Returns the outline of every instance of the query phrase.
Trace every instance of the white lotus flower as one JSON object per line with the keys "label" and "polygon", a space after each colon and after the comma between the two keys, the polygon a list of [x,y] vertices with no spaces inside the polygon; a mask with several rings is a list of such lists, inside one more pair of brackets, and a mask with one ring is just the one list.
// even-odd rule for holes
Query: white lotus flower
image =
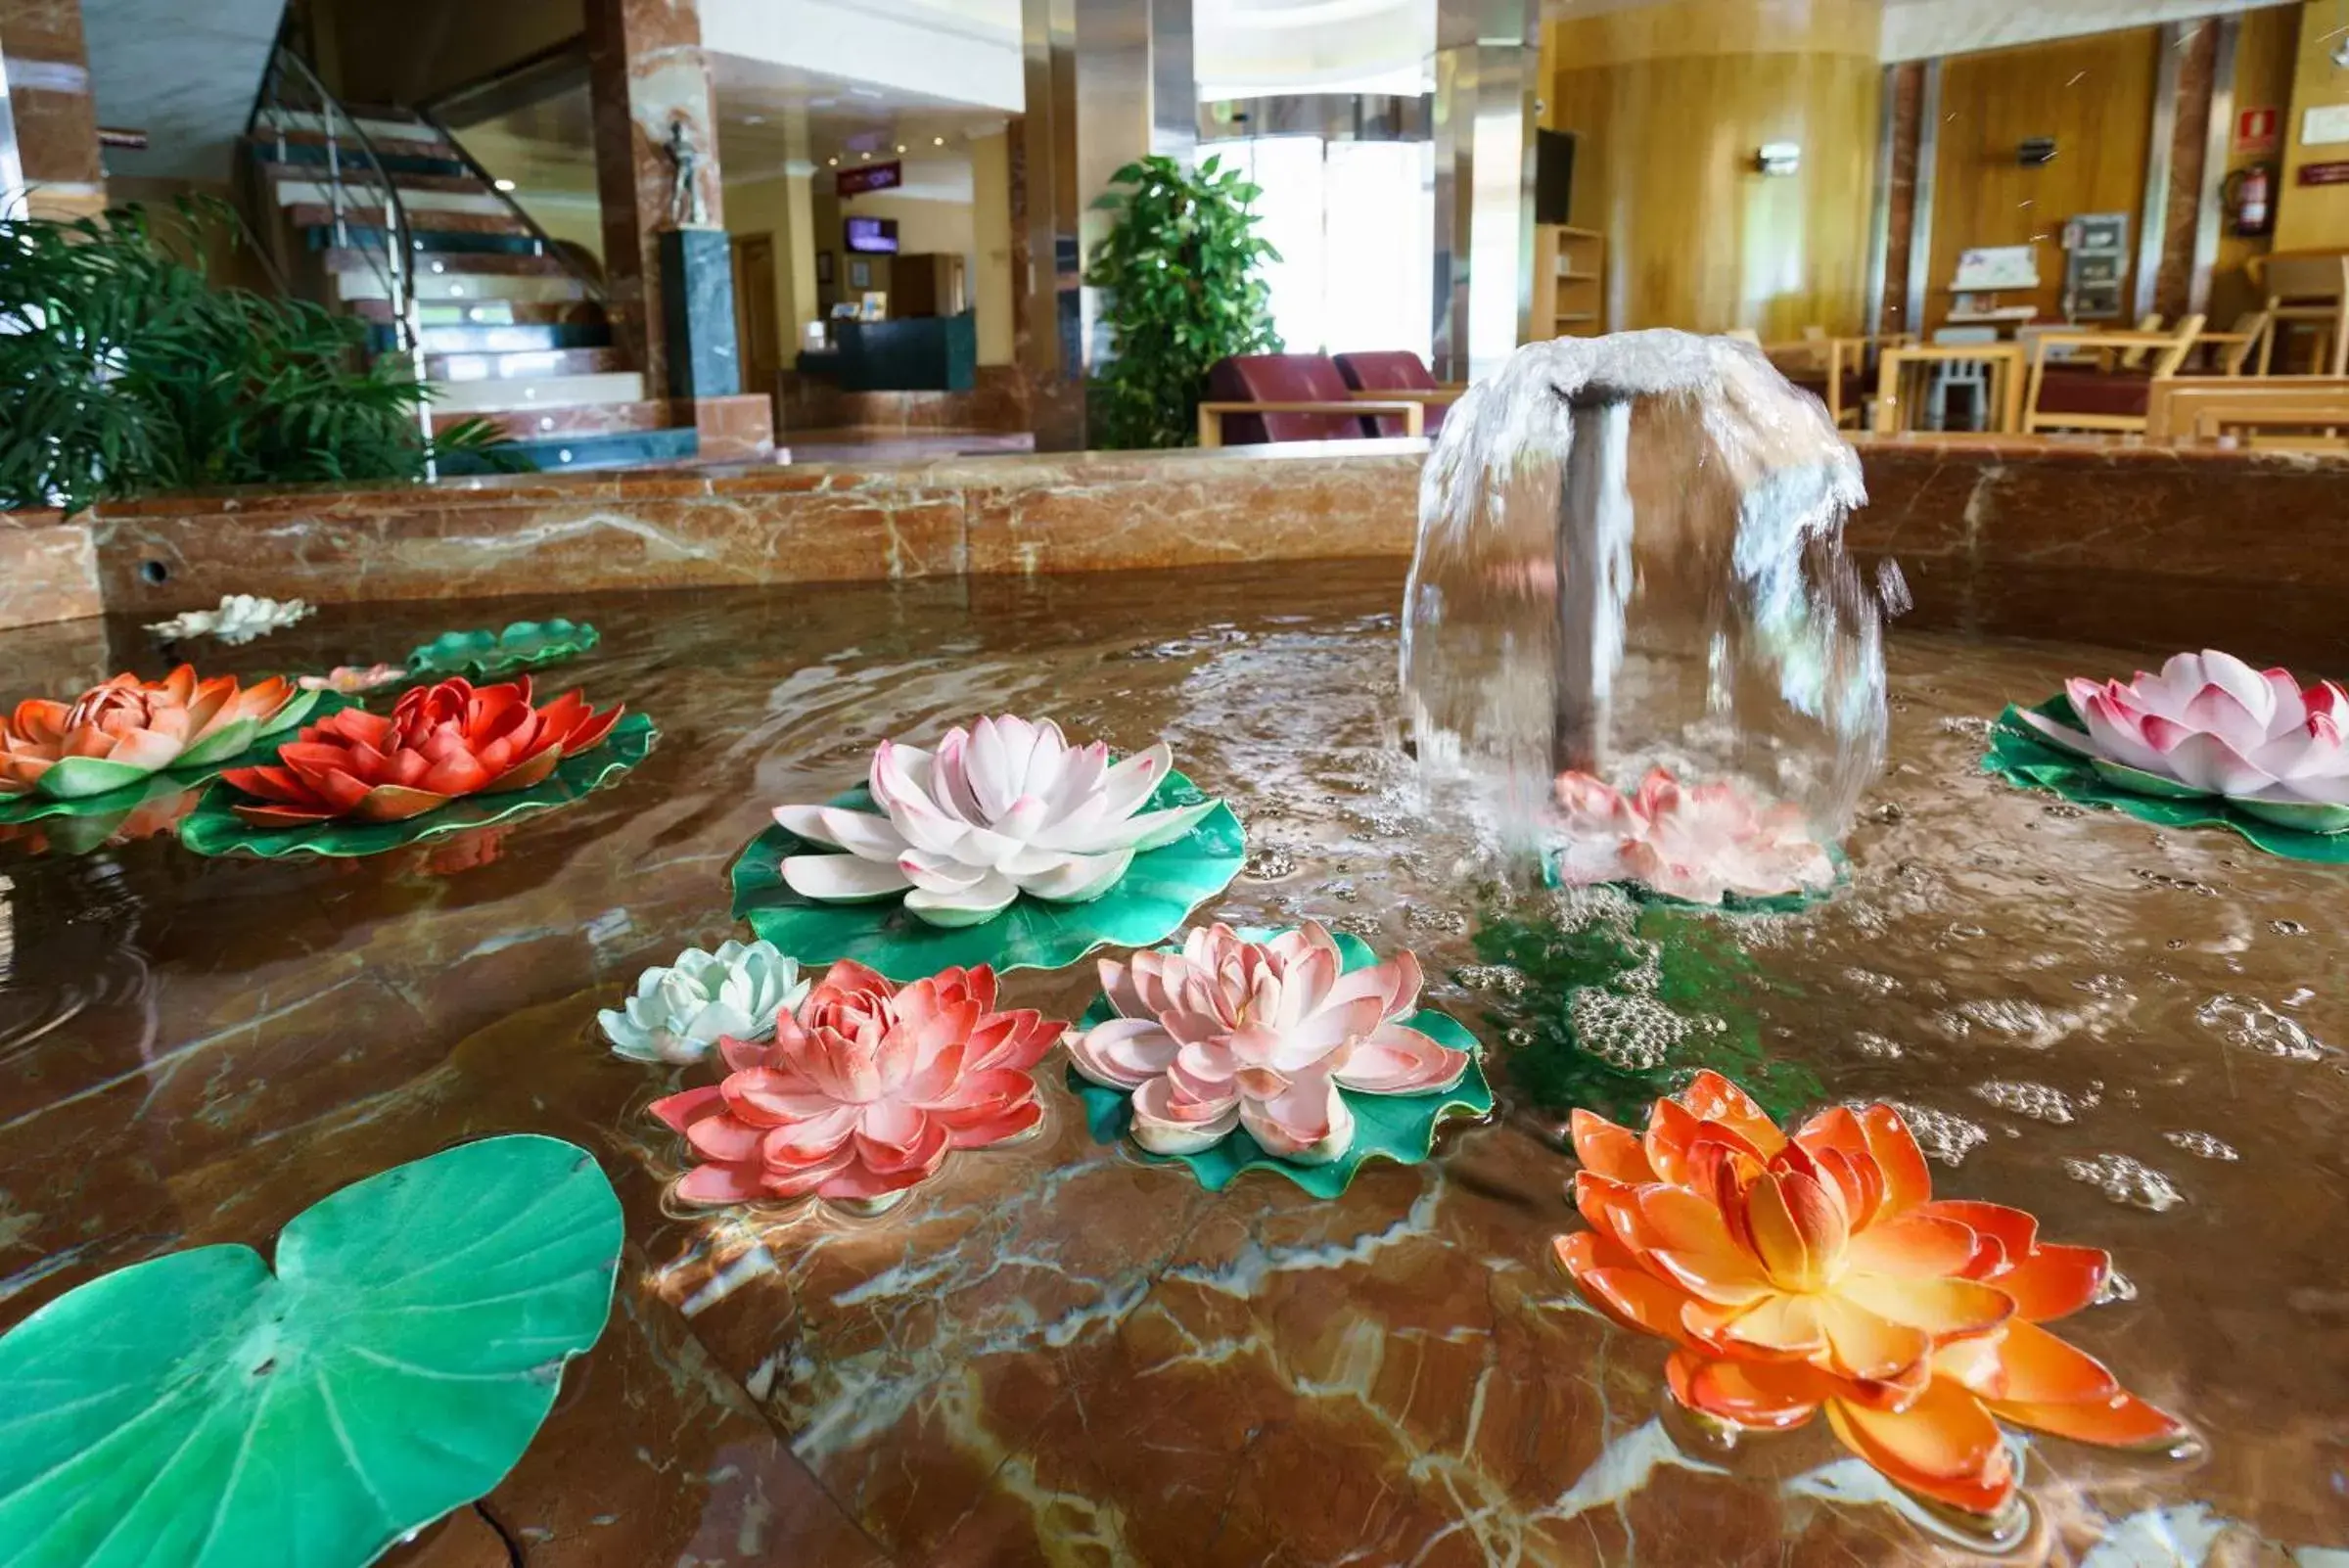
{"label": "white lotus flower", "polygon": [[282,601],[246,594],[225,595],[216,610],[185,612],[169,620],[148,624],[146,629],[166,641],[208,635],[226,644],[238,645],[298,623],[314,612],[304,600]]}
{"label": "white lotus flower", "polygon": [[2281,668],[2259,671],[2226,653],[2209,650],[2171,657],[2158,674],[2141,671],[2133,682],[2069,680],[2066,692],[2081,730],[2026,710],[2019,715],[2034,731],[2056,747],[2087,758],[2114,782],[2149,793],[2221,795],[2255,814],[2320,831],[2338,830],[2349,810],[2349,693],[2330,681],[2303,688]]}
{"label": "white lotus flower", "polygon": [[1024,894],[1059,903],[1099,899],[1126,873],[1136,853],[1178,841],[1221,803],[1216,801],[1153,811],[1140,810],[1172,769],[1171,752],[1163,742],[1113,766],[1105,744],[1071,747],[1056,724],[1005,715],[950,730],[935,753],[885,740],[873,755],[868,784],[880,813],[812,805],[777,807],[775,820],[799,837],[849,852],[786,856],[780,865],[786,883],[806,899],[859,902],[903,895],[907,910],[935,926],[982,924]]}
{"label": "white lotus flower", "polygon": [[714,954],[694,947],[680,953],[672,966],[647,968],[623,1010],[600,1010],[597,1020],[618,1055],[650,1063],[686,1064],[702,1059],[721,1036],[754,1042],[773,1036],[778,1011],[796,1008],[810,990],[796,961],[762,939],[747,945],[728,940]]}

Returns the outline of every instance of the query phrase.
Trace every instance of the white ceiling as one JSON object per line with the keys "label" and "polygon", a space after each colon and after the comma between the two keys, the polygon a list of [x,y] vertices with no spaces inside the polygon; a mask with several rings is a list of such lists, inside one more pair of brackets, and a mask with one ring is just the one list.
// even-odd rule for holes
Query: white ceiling
{"label": "white ceiling", "polygon": [[969,139],[1001,131],[1008,119],[1003,110],[773,63],[721,55],[713,57],[721,164],[729,181],[757,179],[786,172],[819,171],[899,157],[905,164],[902,195],[953,201],[970,201]]}
{"label": "white ceiling", "polygon": [[231,171],[234,143],[246,125],[277,33],[286,0],[82,0],[82,13],[97,116],[104,126],[147,131],[151,144],[145,152],[108,150],[105,161],[110,173],[222,181]]}

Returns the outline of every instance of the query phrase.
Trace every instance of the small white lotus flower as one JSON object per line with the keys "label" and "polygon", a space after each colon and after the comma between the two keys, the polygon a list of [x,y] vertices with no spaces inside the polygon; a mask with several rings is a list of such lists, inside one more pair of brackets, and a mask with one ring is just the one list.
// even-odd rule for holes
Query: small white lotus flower
{"label": "small white lotus flower", "polygon": [[597,1020],[617,1054],[642,1062],[680,1065],[701,1060],[721,1036],[757,1041],[773,1036],[778,1011],[797,1007],[810,988],[795,960],[782,954],[771,943],[761,940],[747,944],[728,940],[714,954],[694,947],[680,953],[672,966],[646,968],[623,1010],[601,1010]]}
{"label": "small white lotus flower", "polygon": [[186,612],[168,620],[149,624],[145,628],[164,641],[209,635],[226,644],[239,645],[297,623],[313,613],[313,607],[301,599],[283,601],[247,594],[225,595],[215,610]]}
{"label": "small white lotus flower", "polygon": [[878,812],[813,806],[776,807],[775,820],[798,837],[850,852],[785,856],[780,867],[786,883],[803,897],[827,901],[862,901],[903,895],[906,911],[935,926],[965,926],[990,920],[1022,895],[1070,904],[1099,899],[1128,871],[1135,854],[1178,841],[1221,803],[1214,800],[1152,811],[1141,810],[1173,768],[1170,749],[1163,742],[1111,766],[1106,744],[1071,747],[1056,723],[1007,715],[950,730],[934,753],[883,740],[872,759],[868,784]]}

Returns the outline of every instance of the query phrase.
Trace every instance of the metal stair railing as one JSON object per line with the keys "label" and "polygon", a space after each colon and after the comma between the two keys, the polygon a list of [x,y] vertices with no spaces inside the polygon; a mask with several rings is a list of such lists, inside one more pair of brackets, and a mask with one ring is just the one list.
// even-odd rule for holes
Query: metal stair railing
{"label": "metal stair railing", "polygon": [[[287,166],[288,131],[299,128],[296,115],[314,117],[325,142],[324,177],[334,245],[361,256],[386,291],[397,352],[405,354],[418,385],[426,381],[426,367],[412,258],[417,247],[394,178],[360,122],[322,82],[308,63],[282,39],[276,45],[249,124],[249,134],[259,139],[274,139],[277,164]],[[353,244],[352,213],[373,208],[382,213],[381,246]],[[429,449],[433,432],[429,399],[419,405],[418,416]],[[428,456],[426,479],[438,477]]]}
{"label": "metal stair railing", "polygon": [[414,111],[422,121],[452,149],[470,172],[480,180],[484,190],[500,199],[511,217],[522,223],[532,240],[532,254],[554,257],[573,280],[581,286],[587,298],[600,305],[606,301],[603,281],[579,265],[572,252],[557,244],[508,188],[475,156],[458,135],[432,109],[420,108]]}

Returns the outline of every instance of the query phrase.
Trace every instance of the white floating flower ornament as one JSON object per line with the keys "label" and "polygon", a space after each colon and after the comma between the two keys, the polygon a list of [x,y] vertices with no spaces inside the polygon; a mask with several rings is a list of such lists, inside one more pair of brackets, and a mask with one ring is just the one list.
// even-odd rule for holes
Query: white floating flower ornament
{"label": "white floating flower ornament", "polygon": [[168,620],[148,624],[146,630],[166,641],[208,635],[228,645],[242,644],[299,622],[313,613],[313,607],[301,599],[283,601],[247,594],[225,595],[216,609],[185,612]]}
{"label": "white floating flower ornament", "polygon": [[647,1063],[686,1064],[701,1060],[721,1037],[757,1042],[773,1035],[778,1013],[797,1007],[810,989],[798,964],[765,940],[745,944],[729,940],[713,953],[692,947],[680,953],[672,966],[645,969],[623,1009],[599,1011],[598,1022],[617,1054]]}
{"label": "white floating flower ornament", "polygon": [[2304,689],[2281,668],[2259,671],[2230,654],[2208,651],[2174,655],[2157,674],[2142,671],[2129,683],[2073,678],[2065,685],[2071,709],[2083,727],[2077,730],[2040,713],[2018,710],[2018,716],[2050,745],[2087,759],[2111,783],[2152,795],[2219,795],[2253,816],[2316,831],[2337,831],[2349,823],[2349,692],[2330,680]]}
{"label": "white floating flower ornament", "polygon": [[1687,786],[1659,767],[1651,769],[1635,793],[1626,794],[1584,772],[1567,772],[1556,779],[1554,826],[1563,842],[1557,863],[1559,879],[1570,885],[1634,881],[1665,896],[1700,904],[1719,904],[1728,896],[1756,899],[1825,892],[1833,887],[1837,873],[1830,855],[1806,828],[1799,811],[1790,805],[1760,806],[1741,785],[1724,781]]}
{"label": "white floating flower ornament", "polygon": [[1156,810],[1143,809],[1173,768],[1170,750],[1163,742],[1112,765],[1107,745],[1070,746],[1057,724],[1006,715],[950,730],[935,753],[885,740],[872,757],[868,787],[877,811],[827,806],[785,806],[774,810],[776,821],[797,837],[848,853],[790,854],[780,864],[785,883],[802,897],[833,903],[902,898],[906,910],[931,925],[952,927],[988,922],[1024,895],[1056,903],[1084,903],[1107,894],[1141,853],[1179,841],[1221,804],[1214,799]]}

